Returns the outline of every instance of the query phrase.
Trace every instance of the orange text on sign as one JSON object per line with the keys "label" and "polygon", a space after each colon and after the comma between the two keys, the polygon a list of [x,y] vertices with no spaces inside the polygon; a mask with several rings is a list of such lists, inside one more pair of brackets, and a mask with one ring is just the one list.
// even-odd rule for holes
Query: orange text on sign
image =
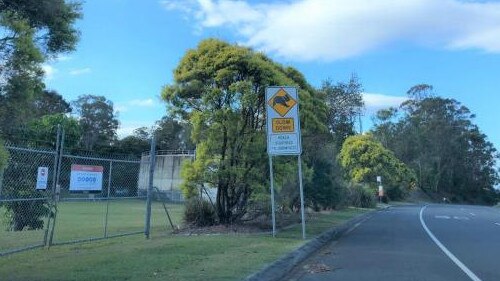
{"label": "orange text on sign", "polygon": [[272,129],[273,133],[281,133],[294,132],[294,119],[292,118],[273,118],[272,121]]}

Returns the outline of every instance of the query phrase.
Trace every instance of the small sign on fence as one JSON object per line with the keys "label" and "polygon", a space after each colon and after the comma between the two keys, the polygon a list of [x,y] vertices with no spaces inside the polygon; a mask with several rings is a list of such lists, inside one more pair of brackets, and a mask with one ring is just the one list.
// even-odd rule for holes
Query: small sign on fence
{"label": "small sign on fence", "polygon": [[48,167],[38,167],[37,179],[36,184],[36,189],[39,190],[44,190],[47,188],[48,178]]}
{"label": "small sign on fence", "polygon": [[73,165],[71,165],[70,187],[69,190],[72,191],[102,191],[103,166]]}

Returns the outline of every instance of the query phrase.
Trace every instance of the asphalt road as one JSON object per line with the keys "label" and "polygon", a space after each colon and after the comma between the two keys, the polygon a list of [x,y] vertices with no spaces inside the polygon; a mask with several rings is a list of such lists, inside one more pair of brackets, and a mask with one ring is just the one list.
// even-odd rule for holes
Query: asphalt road
{"label": "asphalt road", "polygon": [[327,245],[302,264],[296,267],[284,280],[336,280],[340,281],[387,280],[437,281],[441,280],[466,281],[500,281],[500,210],[487,207],[447,205],[410,206],[393,207],[376,213],[370,218],[349,231],[338,240]]}

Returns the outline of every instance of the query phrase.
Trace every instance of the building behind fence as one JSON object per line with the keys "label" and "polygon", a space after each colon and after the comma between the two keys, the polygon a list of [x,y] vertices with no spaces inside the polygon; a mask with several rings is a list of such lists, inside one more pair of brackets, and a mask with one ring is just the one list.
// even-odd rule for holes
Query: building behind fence
{"label": "building behind fence", "polygon": [[[153,186],[156,187],[159,192],[163,193],[163,195],[168,201],[177,202],[184,202],[180,188],[182,182],[181,173],[181,169],[183,161],[192,161],[195,157],[195,152],[188,150],[161,150],[156,153],[155,168],[154,166]],[[147,153],[143,153],[141,159],[141,164],[139,176],[139,194],[145,195],[147,190],[148,185],[150,165],[149,158],[149,152]]]}
{"label": "building behind fence", "polygon": [[[179,189],[180,181],[180,169],[182,161],[194,159],[194,152],[161,152],[157,160],[148,153],[138,156],[99,155],[88,151],[81,151],[65,146],[64,133],[58,131],[54,136],[54,142],[41,146],[35,142],[7,142],[6,147],[10,155],[8,165],[0,179],[0,256],[33,248],[101,239],[136,234],[145,234],[149,236],[151,225],[151,209],[148,210],[147,198],[156,198],[167,201],[183,202]],[[92,181],[87,185],[96,190],[78,190],[78,181]],[[166,224],[164,219],[153,219],[153,227],[164,229]],[[167,210],[164,202],[154,213],[160,215]],[[160,190],[163,196],[155,196],[153,186]],[[154,170],[150,170],[151,162],[155,163]],[[156,155],[153,146],[152,155]],[[154,181],[149,181],[151,174]]]}

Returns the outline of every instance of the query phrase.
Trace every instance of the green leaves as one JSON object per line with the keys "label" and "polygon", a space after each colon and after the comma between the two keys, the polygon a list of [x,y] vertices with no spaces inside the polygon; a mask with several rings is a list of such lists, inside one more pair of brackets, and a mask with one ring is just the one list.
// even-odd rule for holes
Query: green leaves
{"label": "green leaves", "polygon": [[[197,158],[193,163],[184,165],[184,185],[185,194],[191,196],[198,193],[192,191],[205,183],[218,189],[216,206],[220,222],[228,222],[240,218],[246,211],[246,204],[254,191],[267,184],[267,159],[265,143],[265,87],[272,85],[300,85],[301,115],[301,128],[307,132],[327,131],[324,122],[325,105],[319,100],[314,91],[299,72],[291,68],[285,68],[264,56],[249,49],[213,39],[201,41],[196,49],[187,52],[174,72],[175,84],[165,86],[162,92],[162,97],[168,104],[169,111],[173,117],[188,121],[192,126],[192,139],[197,148]],[[277,163],[277,171],[289,169],[290,163]],[[277,181],[285,181],[278,177]]]}
{"label": "green leaves", "polygon": [[[415,180],[415,174],[389,150],[385,148],[370,135],[357,135],[346,138],[339,156],[339,160],[342,166],[345,170],[349,178],[356,183],[366,183],[374,187],[376,186],[376,176],[382,176],[384,186],[391,188],[399,188],[405,191],[409,190]],[[394,199],[401,199],[399,198],[391,198]]]}
{"label": "green leaves", "polygon": [[81,95],[77,100],[73,102],[76,111],[79,115],[79,122],[83,132],[82,139],[83,148],[90,150],[96,147],[102,146],[104,147],[110,145],[117,140],[116,131],[119,124],[113,108],[113,103],[105,98],[104,96],[86,95]]}
{"label": "green leaves", "polygon": [[45,86],[42,81],[44,73],[40,65],[49,58],[53,57],[60,53],[73,50],[78,39],[78,33],[73,26],[76,20],[81,17],[79,2],[67,2],[63,0],[1,0],[0,5],[0,27],[2,31],[0,35],[0,55],[2,63],[0,70],[0,129],[5,130],[16,129],[25,125],[31,119],[36,117],[37,112],[33,108],[33,102],[36,96],[42,92]]}
{"label": "green leaves", "polygon": [[[9,154],[8,153],[4,146],[3,140],[0,139],[0,175],[3,175],[3,170],[6,168],[8,161]],[[1,180],[1,178],[4,178],[0,176],[0,182]],[[0,183],[0,187],[1,186],[1,182]]]}
{"label": "green leaves", "polygon": [[486,137],[473,122],[474,114],[466,107],[455,100],[437,97],[432,91],[432,86],[422,84],[411,88],[408,92],[411,99],[402,104],[399,110],[399,117],[395,109],[379,112],[377,125],[374,131],[375,137],[389,147],[404,162],[416,172],[419,186],[429,192],[433,192],[447,197],[456,202],[485,203],[494,203],[495,199],[493,186],[498,183],[498,173],[495,169],[495,158],[496,150]]}
{"label": "green leaves", "polygon": [[347,83],[341,82],[334,85],[330,80],[324,81],[320,90],[321,95],[324,96],[327,106],[326,116],[328,129],[333,133],[335,141],[338,147],[341,147],[345,139],[349,136],[354,135],[356,131],[354,126],[363,109],[364,105],[362,94],[362,86],[357,77],[354,74]]}

